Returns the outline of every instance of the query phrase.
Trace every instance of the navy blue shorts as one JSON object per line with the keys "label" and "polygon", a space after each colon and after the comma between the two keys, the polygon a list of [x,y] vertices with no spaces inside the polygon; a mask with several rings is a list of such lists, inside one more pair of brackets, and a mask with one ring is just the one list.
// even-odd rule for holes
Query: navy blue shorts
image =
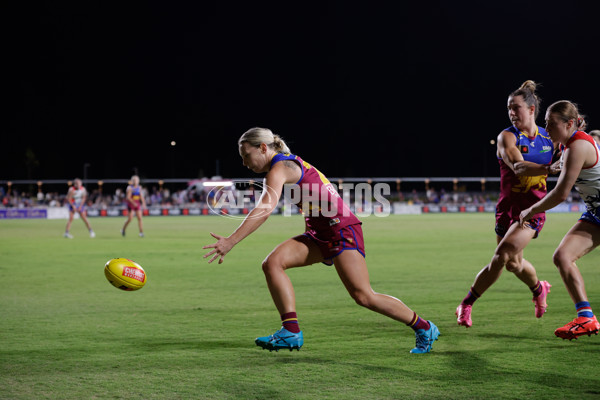
{"label": "navy blue shorts", "polygon": [[77,212],[81,213],[86,212],[86,205],[84,204],[80,204],[74,203],[76,204],[68,203],[69,211],[73,212]]}
{"label": "navy blue shorts", "polygon": [[591,222],[589,223],[595,224],[595,225],[600,227],[600,218],[593,214],[588,211],[585,211],[581,216],[579,220],[580,221]]}

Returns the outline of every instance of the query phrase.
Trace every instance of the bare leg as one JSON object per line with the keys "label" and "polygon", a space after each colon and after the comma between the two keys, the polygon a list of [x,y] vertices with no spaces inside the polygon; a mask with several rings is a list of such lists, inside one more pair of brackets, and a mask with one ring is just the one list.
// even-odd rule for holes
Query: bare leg
{"label": "bare leg", "polygon": [[79,213],[81,218],[85,224],[88,230],[91,231],[92,229],[90,225],[89,221],[87,217],[87,213],[85,212],[81,212]]}
{"label": "bare leg", "polygon": [[138,221],[139,233],[143,233],[142,213],[141,209],[137,209],[139,210],[136,210],[136,214]]}
{"label": "bare leg", "polygon": [[600,244],[600,228],[590,223],[580,221],[573,226],[565,236],[556,250],[553,257],[554,262],[558,269],[568,292],[574,303],[588,300],[582,275],[575,262],[580,258],[594,249]]}
{"label": "bare leg", "polygon": [[70,228],[74,217],[74,211],[70,210],[72,211],[69,211],[69,216],[67,224],[65,230],[66,232],[70,232]]}
{"label": "bare leg", "polygon": [[319,249],[309,238],[303,236],[299,236],[295,238],[286,240],[275,248],[266,258],[263,262],[262,266],[267,282],[268,287],[275,305],[281,315],[291,312],[296,311],[295,296],[293,286],[285,270],[291,268],[309,265],[322,261],[323,259]]}
{"label": "bare leg", "polygon": [[401,301],[394,297],[384,294],[374,292],[370,285],[369,276],[365,259],[357,250],[346,250],[334,258],[334,263],[339,276],[352,298],[360,305],[398,321],[409,324],[413,318],[414,312]]}
{"label": "bare leg", "polygon": [[530,288],[538,282],[537,274],[531,263],[523,259],[523,250],[533,237],[535,233],[534,229],[527,228],[521,229],[516,222],[510,228],[504,238],[500,239],[494,255],[490,263],[479,272],[472,286],[480,296],[501,276],[504,266],[509,271],[513,273]]}
{"label": "bare leg", "polygon": [[123,226],[122,230],[124,233],[127,227],[131,221],[133,217],[132,212],[131,214],[131,210],[128,214],[128,217]]}

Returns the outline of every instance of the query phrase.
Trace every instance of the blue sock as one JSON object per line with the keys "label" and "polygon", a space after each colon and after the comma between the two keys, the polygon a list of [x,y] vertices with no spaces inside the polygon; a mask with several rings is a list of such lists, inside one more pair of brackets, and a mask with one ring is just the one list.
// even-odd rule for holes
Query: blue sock
{"label": "blue sock", "polygon": [[581,301],[583,302],[576,303],[575,307],[576,307],[578,317],[586,317],[590,318],[594,317],[590,303],[586,301]]}

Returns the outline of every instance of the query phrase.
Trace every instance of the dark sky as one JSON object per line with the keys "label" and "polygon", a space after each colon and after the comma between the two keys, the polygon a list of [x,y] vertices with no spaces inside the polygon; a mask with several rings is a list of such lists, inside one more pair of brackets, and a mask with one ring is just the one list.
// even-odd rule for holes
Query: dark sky
{"label": "dark sky", "polygon": [[593,1],[406,2],[348,1],[310,3],[298,2],[118,2],[83,1],[60,5],[2,6],[5,45],[3,50],[5,113],[2,123],[0,179],[55,179],[81,177],[84,163],[89,163],[88,178],[127,178],[136,170],[145,178],[192,178],[220,173],[227,178],[252,176],[242,165],[237,150],[237,139],[248,127],[265,126],[284,137],[293,151],[331,177],[342,176],[498,176],[494,147],[488,142],[510,123],[506,112],[506,96],[528,78],[541,83],[542,111],[537,123],[543,125],[543,110],[554,101],[566,98],[579,103],[592,128],[600,128],[600,77],[598,13]]}

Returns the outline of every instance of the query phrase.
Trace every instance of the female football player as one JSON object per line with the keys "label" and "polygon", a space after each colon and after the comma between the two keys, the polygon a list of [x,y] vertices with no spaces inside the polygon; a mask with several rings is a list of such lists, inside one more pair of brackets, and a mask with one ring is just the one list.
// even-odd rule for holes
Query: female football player
{"label": "female football player", "polygon": [[143,195],[139,177],[135,175],[131,177],[130,185],[127,186],[126,191],[126,198],[125,200],[127,204],[128,212],[127,218],[121,231],[122,236],[125,236],[127,226],[132,221],[134,212],[138,220],[139,236],[144,238],[142,218],[142,209],[146,209],[146,203]]}
{"label": "female football player", "polygon": [[266,173],[264,190],[255,207],[229,237],[210,233],[218,242],[202,247],[211,250],[203,258],[211,257],[209,263],[219,258],[219,263],[223,262],[226,255],[233,247],[263,224],[278,204],[284,185],[293,183],[298,190],[297,204],[305,215],[306,231],[279,244],[263,261],[262,266],[271,295],[282,321],[282,328],[271,335],[257,338],[255,343],[264,349],[277,350],[284,348],[299,349],[303,343],[303,334],[299,327],[293,286],[285,270],[300,267],[320,262],[334,266],[346,289],[357,304],[406,324],[414,329],[417,343],[410,353],[426,353],[431,351],[433,342],[439,337],[439,329],[431,322],[421,318],[397,298],[376,292],[371,288],[366,264],[361,223],[344,202],[327,178],[313,166],[292,154],[283,140],[268,129],[252,128],[243,134],[238,142],[240,155],[244,166],[256,173]]}
{"label": "female football player", "polygon": [[592,311],[586,292],[583,278],[575,262],[580,258],[594,249],[600,244],[600,152],[594,139],[584,132],[579,130],[584,124],[584,120],[580,115],[576,105],[568,101],[562,100],[551,105],[546,112],[546,128],[552,139],[564,146],[564,151],[561,157],[562,169],[556,186],[547,196],[520,213],[520,224],[525,230],[535,215],[557,206],[566,199],[574,185],[580,194],[586,205],[586,211],[565,236],[554,253],[553,260],[575,305],[577,316],[573,321],[555,330],[555,335],[564,339],[572,339],[587,334],[598,333],[600,326]]}
{"label": "female football player", "polygon": [[75,213],[78,213],[88,229],[90,237],[94,239],[95,234],[91,227],[87,217],[86,205],[85,204],[87,197],[87,192],[80,179],[74,179],[73,185],[69,189],[66,198],[66,203],[69,209],[69,218],[65,230],[64,237],[72,239],[73,237],[70,233],[70,229]]}
{"label": "female football player", "polygon": [[538,236],[545,222],[545,214],[542,212],[535,214],[525,229],[519,229],[519,213],[543,197],[547,193],[546,182],[554,151],[554,144],[544,129],[536,125],[535,121],[538,114],[540,101],[536,93],[536,82],[526,81],[508,97],[508,115],[512,125],[499,134],[497,140],[497,156],[500,166],[501,180],[500,195],[496,208],[496,221],[495,232],[497,236],[497,247],[490,263],[478,273],[470,290],[456,310],[458,324],[467,327],[472,326],[471,313],[473,304],[500,276],[504,268],[513,273],[532,290],[535,307],[535,316],[541,319],[547,308],[546,299],[551,286],[547,281],[539,281],[536,271],[532,264],[523,258],[523,250],[532,239]]}

